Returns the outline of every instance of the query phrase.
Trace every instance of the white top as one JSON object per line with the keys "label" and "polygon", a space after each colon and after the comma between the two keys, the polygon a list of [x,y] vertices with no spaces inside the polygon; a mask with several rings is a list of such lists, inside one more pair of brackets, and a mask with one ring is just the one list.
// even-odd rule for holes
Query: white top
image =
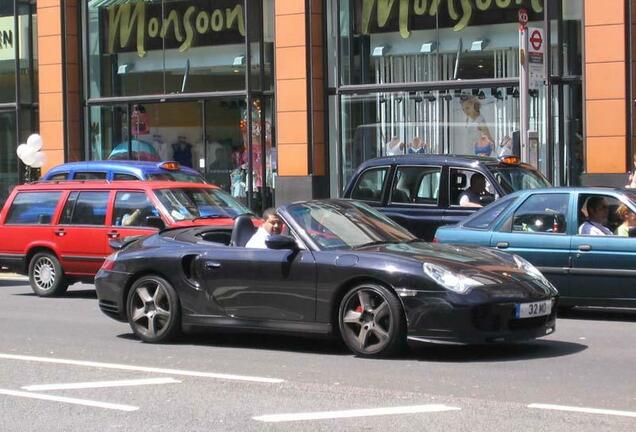
{"label": "white top", "polygon": [[474,193],[469,189],[466,190],[460,194],[459,199],[459,205],[462,206],[466,206],[471,203],[481,205],[480,201],[480,197],[479,195]]}
{"label": "white top", "polygon": [[266,240],[269,240],[270,234],[263,228],[260,226],[256,232],[245,245],[246,248],[267,249]]}
{"label": "white top", "polygon": [[583,235],[602,236],[607,235],[613,235],[613,233],[606,227],[600,224],[593,222],[589,221],[585,221],[579,228],[578,234]]}

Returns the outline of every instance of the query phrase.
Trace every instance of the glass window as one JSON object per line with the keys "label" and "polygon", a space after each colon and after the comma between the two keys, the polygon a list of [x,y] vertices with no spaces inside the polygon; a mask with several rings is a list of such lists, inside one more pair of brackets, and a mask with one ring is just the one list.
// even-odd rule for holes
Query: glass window
{"label": "glass window", "polygon": [[151,203],[144,192],[117,192],[114,207],[114,225],[119,226],[133,226],[140,227],[147,226],[146,222],[146,218],[150,216],[159,216],[159,213]]}
{"label": "glass window", "polygon": [[76,172],[74,175],[74,179],[77,180],[99,180],[106,179],[108,173],[104,172]]}
{"label": "glass window", "polygon": [[17,194],[10,208],[6,221],[7,224],[51,224],[61,193],[62,192],[22,192]]}
{"label": "glass window", "polygon": [[578,233],[582,235],[614,235],[628,236],[630,228],[636,226],[636,217],[631,209],[613,196],[585,194],[580,196],[578,205],[579,215]]}
{"label": "glass window", "polygon": [[535,194],[528,198],[515,212],[513,216],[512,231],[519,232],[559,234],[566,233],[567,227],[567,214],[569,199],[569,194]]}
{"label": "glass window", "polygon": [[417,167],[401,167],[397,169],[392,191],[391,194],[391,202],[396,203],[405,203],[428,204],[436,205],[438,202],[441,171],[440,167]]}
{"label": "glass window", "polygon": [[388,170],[388,167],[383,167],[381,168],[376,168],[370,169],[362,173],[351,194],[351,198],[367,201],[373,201],[378,202],[382,200],[382,194]]}
{"label": "glass window", "polygon": [[[243,0],[133,0],[124,2],[88,2],[89,60],[89,97],[100,97],[238,90],[245,89],[246,57],[245,46],[246,26]],[[257,28],[263,26],[256,21]],[[268,10],[272,17],[274,10]]]}
{"label": "glass window", "polygon": [[495,190],[491,183],[487,180],[483,174],[476,171],[458,168],[450,168],[449,191],[450,191],[449,200],[451,206],[472,207],[482,207],[493,202],[497,197]]}
{"label": "glass window", "polygon": [[[16,152],[17,145],[16,136],[15,113],[11,112],[0,113],[0,202],[4,202],[7,198],[13,188],[18,182],[18,162]],[[0,94],[3,92],[0,89]]]}
{"label": "glass window", "polygon": [[68,176],[68,173],[58,173],[60,174],[56,174],[50,177],[48,180],[53,181],[57,181],[66,180]]}
{"label": "glass window", "polygon": [[106,214],[109,196],[109,192],[72,192],[64,207],[61,224],[80,225],[105,225]]}
{"label": "glass window", "polygon": [[16,95],[15,88],[16,84],[15,67],[15,49],[18,42],[16,35],[14,21],[14,1],[2,1],[0,7],[0,99],[0,103],[16,102]]}
{"label": "glass window", "polygon": [[242,214],[251,213],[251,211],[233,198],[228,194],[218,189],[204,189],[185,188],[181,189],[163,189],[155,191],[155,194],[168,213],[176,221],[197,219],[198,218],[231,218]]}
{"label": "glass window", "polygon": [[483,210],[477,213],[462,225],[465,227],[484,230],[489,228],[497,219],[514,201],[513,199],[502,199],[504,200],[497,201],[491,204]]}
{"label": "glass window", "polygon": [[545,188],[550,187],[549,183],[542,174],[537,171],[533,171],[522,167],[503,167],[497,166],[495,167],[489,167],[489,169],[504,191],[511,193],[516,191],[528,189]]}
{"label": "glass window", "polygon": [[133,175],[128,174],[116,173],[113,176],[113,180],[116,181],[127,181],[134,180],[132,181],[140,180],[140,179]]}

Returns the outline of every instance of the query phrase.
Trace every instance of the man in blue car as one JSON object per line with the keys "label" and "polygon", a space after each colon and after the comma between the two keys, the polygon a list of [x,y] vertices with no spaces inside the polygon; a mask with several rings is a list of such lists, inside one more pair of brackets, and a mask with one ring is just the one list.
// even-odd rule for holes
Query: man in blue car
{"label": "man in blue car", "polygon": [[609,207],[607,202],[602,196],[592,196],[587,200],[586,207],[588,217],[586,221],[580,226],[578,231],[580,235],[586,235],[599,236],[612,235],[612,233],[604,224],[607,222],[609,214]]}

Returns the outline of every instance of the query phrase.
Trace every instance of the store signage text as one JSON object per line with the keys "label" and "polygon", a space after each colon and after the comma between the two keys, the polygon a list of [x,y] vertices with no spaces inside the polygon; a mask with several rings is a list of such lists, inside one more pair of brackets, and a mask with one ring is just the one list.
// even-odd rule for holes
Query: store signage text
{"label": "store signage text", "polygon": [[369,34],[374,11],[376,15],[378,29],[383,29],[396,10],[398,11],[399,30],[401,37],[405,39],[410,37],[411,31],[409,24],[412,17],[423,16],[427,15],[431,17],[437,16],[446,4],[448,16],[454,24],[453,31],[460,31],[468,27],[475,12],[484,12],[499,9],[507,9],[528,3],[533,12],[539,14],[543,12],[543,0],[362,0],[361,34]]}
{"label": "store signage text", "polygon": [[0,49],[13,49],[14,45],[14,41],[13,32],[12,30],[4,30],[0,31]]}
{"label": "store signage text", "polygon": [[212,10],[204,8],[210,2],[192,1],[175,4],[162,12],[161,8],[145,2],[130,3],[108,7],[106,13],[107,30],[105,34],[108,53],[127,51],[136,51],[140,57],[144,57],[149,49],[161,49],[165,43],[166,48],[177,48],[182,53],[194,46],[211,45],[221,43],[237,43],[242,41],[246,33],[243,8],[240,0],[226,0],[227,7],[219,7]]}

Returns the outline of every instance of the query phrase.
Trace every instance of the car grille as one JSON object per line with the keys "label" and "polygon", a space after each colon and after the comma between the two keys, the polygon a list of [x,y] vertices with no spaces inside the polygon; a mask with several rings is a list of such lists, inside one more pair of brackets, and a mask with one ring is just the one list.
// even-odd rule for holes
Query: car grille
{"label": "car grille", "polygon": [[519,319],[515,319],[515,308],[514,304],[493,304],[491,305],[482,305],[473,308],[471,317],[473,324],[478,330],[489,332],[509,331],[530,330],[543,327],[549,322],[555,319],[556,307],[554,307],[551,315],[539,317]]}

